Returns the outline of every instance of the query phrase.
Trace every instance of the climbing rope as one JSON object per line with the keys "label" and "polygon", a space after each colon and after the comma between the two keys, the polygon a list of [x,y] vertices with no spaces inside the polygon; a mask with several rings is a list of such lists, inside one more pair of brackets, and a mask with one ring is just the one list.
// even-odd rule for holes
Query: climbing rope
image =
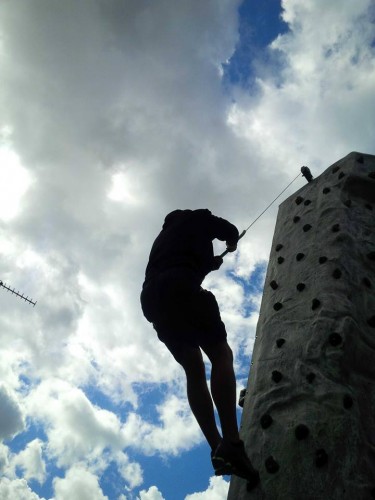
{"label": "climbing rope", "polygon": [[[240,240],[246,233],[274,203],[290,186],[297,178],[301,176],[301,174],[309,181],[307,182],[311,182],[313,178],[310,171],[309,171],[308,167],[304,166],[301,169],[301,173],[300,173],[282,190],[279,194],[261,213],[245,230],[243,230],[239,236],[238,240]],[[226,250],[219,256],[223,258],[230,251]]]}

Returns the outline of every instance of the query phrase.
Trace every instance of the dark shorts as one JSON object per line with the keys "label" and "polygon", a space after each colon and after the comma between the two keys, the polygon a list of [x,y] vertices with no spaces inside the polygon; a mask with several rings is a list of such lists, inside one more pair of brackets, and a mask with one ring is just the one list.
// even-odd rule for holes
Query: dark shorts
{"label": "dark shorts", "polygon": [[159,339],[164,342],[178,362],[186,344],[197,348],[205,344],[218,343],[226,340],[227,335],[224,324],[221,319],[219,308],[215,297],[212,293],[200,287],[198,282],[190,272],[182,269],[174,269],[161,274],[149,282],[144,288],[141,294],[141,303],[143,312],[147,320],[152,322]]}

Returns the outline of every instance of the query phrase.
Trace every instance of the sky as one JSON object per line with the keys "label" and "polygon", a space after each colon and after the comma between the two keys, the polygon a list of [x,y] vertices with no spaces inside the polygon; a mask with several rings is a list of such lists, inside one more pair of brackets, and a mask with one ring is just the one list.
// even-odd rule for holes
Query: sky
{"label": "sky", "polygon": [[[249,225],[306,164],[315,176],[352,151],[375,154],[375,5],[373,0],[266,0],[205,0],[80,0],[0,0],[0,279],[38,302],[34,307],[0,288],[0,499],[7,500],[225,500],[230,479],[213,476],[209,451],[188,407],[183,372],[142,315],[138,301],[150,249],[166,214],[177,208],[206,208],[235,224],[241,230]],[[226,257],[222,269],[206,277],[204,286],[215,293],[235,356],[238,392],[246,386],[264,280],[277,213],[277,201],[242,239],[237,252]],[[300,188],[306,181],[300,176],[279,201]],[[215,242],[216,253],[224,251],[223,243]]]}

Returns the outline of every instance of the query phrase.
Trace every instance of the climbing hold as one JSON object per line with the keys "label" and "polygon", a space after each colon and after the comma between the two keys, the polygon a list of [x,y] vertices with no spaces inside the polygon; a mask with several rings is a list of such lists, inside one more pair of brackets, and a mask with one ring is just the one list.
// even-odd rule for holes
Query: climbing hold
{"label": "climbing hold", "polygon": [[319,263],[322,264],[323,264],[328,260],[327,257],[323,256],[319,258]]}
{"label": "climbing hold", "polygon": [[311,200],[305,200],[304,203],[305,206],[307,206],[311,204]]}
{"label": "climbing hold", "polygon": [[278,257],[277,261],[280,265],[281,264],[283,263],[285,259],[284,258],[280,256],[281,257]]}
{"label": "climbing hold", "polygon": [[310,373],[306,376],[306,380],[311,384],[314,380],[316,377],[316,375],[315,374],[311,372],[312,373]]}
{"label": "climbing hold", "polygon": [[375,251],[373,251],[369,253],[367,255],[368,260],[369,259],[375,261]]}
{"label": "climbing hold", "polygon": [[277,383],[281,381],[283,377],[281,373],[278,371],[276,370],[272,372],[272,380]]}
{"label": "climbing hold", "polygon": [[307,224],[303,226],[303,231],[305,232],[309,231],[312,227],[310,224]]}
{"label": "climbing hold", "polygon": [[278,288],[278,285],[276,281],[274,280],[273,279],[270,283],[271,288],[275,290]]}
{"label": "climbing hold", "polygon": [[315,310],[320,307],[321,303],[318,299],[314,298],[316,299],[313,299],[312,304],[312,310]]}
{"label": "climbing hold", "polygon": [[305,289],[306,285],[303,283],[298,283],[296,287],[299,292],[301,292]]}
{"label": "climbing hold", "polygon": [[336,333],[332,333],[329,337],[329,341],[331,345],[336,347],[342,343],[342,338],[340,334]]}
{"label": "climbing hold", "polygon": [[333,278],[336,279],[340,279],[342,275],[342,273],[340,269],[335,269],[332,274]]}
{"label": "climbing hold", "polygon": [[286,342],[285,339],[281,338],[277,340],[276,343],[277,347],[280,348],[281,348],[284,343]]}
{"label": "climbing hold", "polygon": [[300,221],[300,217],[299,216],[295,216],[293,219],[293,222],[296,223]]}
{"label": "climbing hold", "polygon": [[305,256],[306,255],[302,253],[298,253],[296,256],[296,260],[299,261],[301,261]]}
{"label": "climbing hold", "polygon": [[370,179],[375,179],[375,171],[371,172],[368,174],[368,177],[372,178]]}
{"label": "climbing hold", "polygon": [[340,168],[339,166],[336,166],[332,168],[332,172],[333,174],[337,172]]}
{"label": "climbing hold", "polygon": [[251,492],[258,484],[260,479],[259,476],[259,474],[256,474],[252,476],[251,481],[249,478],[246,482],[246,488],[247,492]]}
{"label": "climbing hold", "polygon": [[367,208],[369,210],[373,210],[373,209],[372,205],[369,204],[365,204],[365,208]]}
{"label": "climbing hold", "polygon": [[345,173],[343,172],[341,172],[338,177],[338,179],[342,180],[341,179],[345,176]]}
{"label": "climbing hold", "polygon": [[364,161],[364,157],[361,155],[360,154],[357,158],[357,162],[360,163],[362,163],[363,165]]}
{"label": "climbing hold", "polygon": [[278,472],[278,471],[280,467],[278,463],[276,462],[272,456],[271,456],[266,459],[265,464],[266,469],[268,472],[273,474],[274,473]]}
{"label": "climbing hold", "polygon": [[276,302],[278,303],[275,303],[273,307],[275,311],[279,311],[283,306],[280,302]]}
{"label": "climbing hold", "polygon": [[323,194],[328,194],[329,193],[331,189],[329,187],[325,187],[323,190]]}
{"label": "climbing hold", "polygon": [[332,226],[332,232],[339,232],[340,230],[340,225],[338,224],[336,224]]}
{"label": "climbing hold", "polygon": [[296,204],[298,205],[302,203],[303,201],[303,197],[299,196],[298,196],[295,201]]}
{"label": "climbing hold", "polygon": [[368,323],[370,327],[375,328],[375,315],[373,316],[372,317],[368,319],[367,323]]}
{"label": "climbing hold", "polygon": [[363,280],[363,283],[366,287],[371,288],[372,288],[371,282],[366,276]]}
{"label": "climbing hold", "polygon": [[345,206],[349,207],[347,208],[351,207],[352,203],[353,202],[349,199],[344,202]]}
{"label": "climbing hold", "polygon": [[243,408],[246,394],[246,389],[242,389],[240,392],[238,405],[242,408]]}
{"label": "climbing hold", "polygon": [[267,429],[268,428],[272,425],[273,421],[273,419],[270,414],[266,414],[262,416],[260,420],[261,426],[263,429]]}
{"label": "climbing hold", "polygon": [[277,246],[275,248],[276,252],[280,251],[283,247],[283,245],[281,244],[277,244]]}
{"label": "climbing hold", "polygon": [[348,395],[345,395],[343,399],[343,405],[345,409],[350,409],[353,405],[354,403],[352,397]]}
{"label": "climbing hold", "polygon": [[316,451],[315,458],[315,463],[317,467],[323,467],[328,461],[328,456],[324,449],[319,449]]}
{"label": "climbing hold", "polygon": [[295,435],[298,440],[302,440],[306,438],[309,434],[309,430],[307,426],[303,424],[299,424],[295,429]]}

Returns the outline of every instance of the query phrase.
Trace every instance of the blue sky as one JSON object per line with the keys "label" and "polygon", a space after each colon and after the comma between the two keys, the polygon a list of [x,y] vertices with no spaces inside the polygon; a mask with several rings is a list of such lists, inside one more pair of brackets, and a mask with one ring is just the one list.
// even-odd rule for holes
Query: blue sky
{"label": "blue sky", "polygon": [[[14,0],[0,4],[0,278],[39,302],[35,308],[0,289],[0,357],[0,496],[1,500],[225,500],[229,478],[214,478],[208,450],[186,401],[184,375],[141,314],[139,296],[150,248],[166,214],[177,208],[206,208],[236,224],[240,231],[249,225],[304,166],[308,165],[315,176],[353,150],[374,154],[375,111],[374,12],[371,0],[331,2],[324,0],[215,1],[65,0]],[[238,392],[246,386],[265,274],[279,202],[306,182],[300,177],[245,235],[236,253],[227,256],[221,269],[207,277],[204,285],[215,293],[235,356]],[[223,244],[215,242],[216,253],[223,252]]]}
{"label": "blue sky", "polygon": [[280,34],[288,32],[288,25],[282,20],[281,13],[281,2],[278,0],[270,0],[266,2],[259,2],[250,0],[246,0],[240,4],[238,11],[238,30],[239,38],[234,51],[228,62],[223,65],[224,71],[223,84],[228,86],[228,90],[234,85],[238,85],[250,91],[253,89],[254,80],[257,76],[257,64],[266,62],[269,63],[270,55],[268,48],[269,44]]}

